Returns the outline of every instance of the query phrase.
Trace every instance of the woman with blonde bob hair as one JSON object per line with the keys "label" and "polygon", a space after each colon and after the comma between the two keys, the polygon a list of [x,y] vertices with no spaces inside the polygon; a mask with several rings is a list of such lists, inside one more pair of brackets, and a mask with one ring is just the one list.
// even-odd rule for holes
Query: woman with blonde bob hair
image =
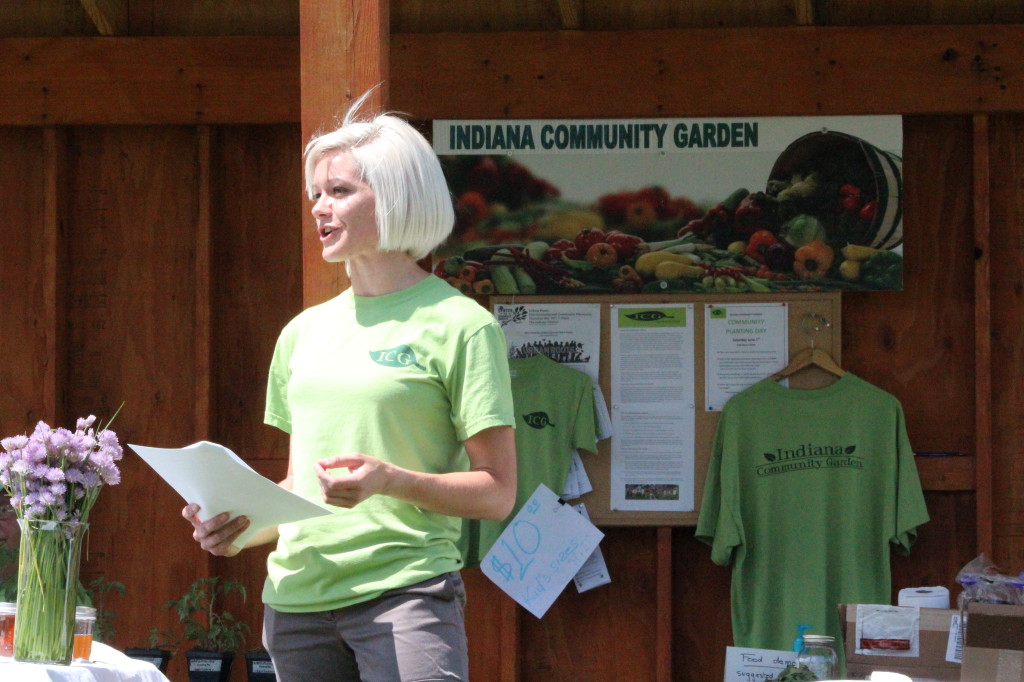
{"label": "woman with blonde bob hair", "polygon": [[[343,680],[468,680],[468,654],[463,617],[462,559],[457,546],[462,518],[501,520],[509,514],[515,499],[516,473],[511,388],[503,332],[491,313],[416,263],[447,238],[453,223],[452,203],[438,159],[423,136],[403,120],[388,113],[361,119],[356,113],[365,96],[353,106],[338,129],[313,138],[304,152],[305,183],[325,261],[344,263],[352,286],[333,299],[302,311],[281,331],[270,367],[264,420],[290,434],[289,465],[282,487],[337,509],[333,514],[260,531],[246,546],[276,541],[264,587],[264,639],[281,682]],[[222,514],[202,523],[197,504],[183,509],[199,545],[214,555],[232,556],[240,551],[233,543],[250,521]]]}
{"label": "woman with blonde bob hair", "polygon": [[304,155],[304,170],[308,195],[313,198],[312,181],[317,164],[326,156],[347,153],[355,161],[361,175],[377,197],[377,226],[382,250],[405,251],[417,260],[426,256],[449,237],[454,224],[454,210],[446,182],[437,158],[428,142],[405,121],[391,114],[383,114],[369,120],[355,120],[353,108],[346,117],[340,128],[313,138],[306,147]]}

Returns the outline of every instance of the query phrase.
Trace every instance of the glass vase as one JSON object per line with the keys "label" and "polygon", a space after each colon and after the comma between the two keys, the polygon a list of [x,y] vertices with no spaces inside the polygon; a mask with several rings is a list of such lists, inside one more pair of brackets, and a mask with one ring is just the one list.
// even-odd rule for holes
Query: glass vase
{"label": "glass vase", "polygon": [[82,541],[89,524],[24,519],[19,522],[21,527],[17,602],[14,639],[14,658],[18,661],[68,665],[72,662],[77,597]]}

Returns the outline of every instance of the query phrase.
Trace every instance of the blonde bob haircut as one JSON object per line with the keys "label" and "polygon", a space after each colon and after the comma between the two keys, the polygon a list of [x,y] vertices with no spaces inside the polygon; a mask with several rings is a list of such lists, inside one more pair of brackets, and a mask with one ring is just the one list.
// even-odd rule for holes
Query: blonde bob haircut
{"label": "blonde bob haircut", "polygon": [[314,192],[312,182],[315,168],[323,158],[347,153],[356,163],[362,179],[374,191],[376,220],[380,251],[403,251],[418,260],[428,255],[450,235],[454,224],[454,209],[449,190],[438,158],[425,138],[406,121],[392,114],[381,114],[367,118],[358,117],[357,112],[369,93],[365,93],[353,104],[336,130],[315,136],[307,145],[304,152],[304,173],[307,193],[312,200]]}

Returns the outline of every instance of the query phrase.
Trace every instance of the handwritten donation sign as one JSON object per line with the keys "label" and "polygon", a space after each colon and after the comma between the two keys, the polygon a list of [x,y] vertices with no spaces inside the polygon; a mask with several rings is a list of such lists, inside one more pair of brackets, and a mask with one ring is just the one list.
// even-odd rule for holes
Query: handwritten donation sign
{"label": "handwritten donation sign", "polygon": [[553,491],[541,484],[500,536],[481,562],[481,571],[500,588],[537,618],[541,618],[598,545],[604,534],[570,506],[561,502]]}
{"label": "handwritten donation sign", "polygon": [[788,651],[737,647],[727,647],[724,678],[723,682],[758,682],[775,679],[789,665],[795,665],[797,656],[796,652]]}

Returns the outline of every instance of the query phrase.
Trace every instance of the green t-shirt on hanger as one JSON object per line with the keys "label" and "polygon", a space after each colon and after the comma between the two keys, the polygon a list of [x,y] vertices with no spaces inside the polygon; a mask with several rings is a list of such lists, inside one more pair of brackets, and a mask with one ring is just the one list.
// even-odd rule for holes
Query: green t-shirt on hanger
{"label": "green t-shirt on hanger", "polygon": [[559,495],[563,492],[574,449],[595,452],[597,443],[594,392],[591,380],[585,373],[558,363],[543,355],[508,360],[516,422],[517,476],[516,504],[504,522],[478,521],[465,521],[461,546],[467,567],[476,567],[509,523],[542,483]]}
{"label": "green t-shirt on hanger", "polygon": [[916,527],[929,520],[900,402],[895,397],[848,372],[830,386],[812,390],[790,389],[766,378],[731,398],[724,407],[714,441],[695,537],[711,545],[711,558],[716,565],[732,565],[731,601],[734,645],[742,647],[790,650],[799,624],[811,624],[813,633],[841,636],[836,606],[842,603],[891,603],[890,547],[907,554],[916,537]]}

